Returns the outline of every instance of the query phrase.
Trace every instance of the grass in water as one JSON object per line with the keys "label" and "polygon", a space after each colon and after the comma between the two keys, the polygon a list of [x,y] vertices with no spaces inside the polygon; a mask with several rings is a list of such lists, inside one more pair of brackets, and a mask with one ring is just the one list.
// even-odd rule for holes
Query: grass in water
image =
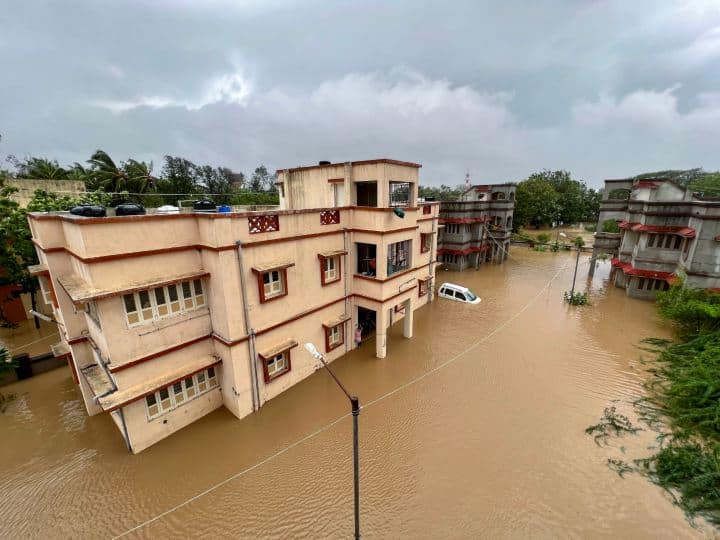
{"label": "grass in water", "polygon": [[[651,378],[645,383],[646,395],[635,401],[634,405],[639,419],[658,433],[657,445],[647,448],[654,452],[651,456],[634,460],[632,465],[622,460],[608,458],[608,466],[622,477],[629,472],[640,472],[671,493],[676,504],[684,510],[690,519],[699,514],[715,525],[720,525],[720,294],[685,288],[683,277],[666,292],[659,293],[657,305],[660,315],[672,323],[678,338],[677,342],[659,339],[646,339],[640,348],[653,354],[655,360],[644,362]],[[632,426],[626,417],[616,414],[613,407],[606,409],[601,423],[586,429],[587,433],[593,436],[596,443],[607,442],[610,435],[619,435]]]}

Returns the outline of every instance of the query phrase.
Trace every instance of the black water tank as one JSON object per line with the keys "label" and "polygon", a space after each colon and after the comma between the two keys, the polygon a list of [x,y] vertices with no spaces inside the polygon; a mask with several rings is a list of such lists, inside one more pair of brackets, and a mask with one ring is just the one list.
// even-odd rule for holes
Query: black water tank
{"label": "black water tank", "polygon": [[146,210],[142,205],[135,203],[123,203],[115,206],[115,213],[117,216],[140,215],[146,214]]}
{"label": "black water tank", "polygon": [[106,217],[106,211],[105,207],[98,205],[83,204],[73,207],[69,212],[74,215],[86,217]]}
{"label": "black water tank", "polygon": [[202,199],[193,203],[193,210],[201,212],[216,212],[216,203],[209,199]]}
{"label": "black water tank", "polygon": [[428,196],[430,197],[425,197],[424,201],[425,200],[427,202],[435,202],[436,200],[437,199],[433,196]]}
{"label": "black water tank", "polygon": [[321,162],[320,160],[318,164],[322,166],[323,165],[331,165],[331,163],[330,161],[322,160]]}

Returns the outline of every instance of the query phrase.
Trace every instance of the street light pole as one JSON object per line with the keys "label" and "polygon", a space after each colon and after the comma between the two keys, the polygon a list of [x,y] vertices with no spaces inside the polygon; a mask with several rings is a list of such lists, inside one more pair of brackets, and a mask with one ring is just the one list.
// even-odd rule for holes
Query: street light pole
{"label": "street light pole", "polygon": [[358,417],[360,413],[359,398],[351,395],[326,362],[323,356],[312,343],[306,343],[305,348],[313,357],[321,361],[322,365],[329,373],[348,399],[350,401],[353,420],[353,454],[354,476],[354,524],[355,528],[354,537],[356,540],[360,540],[359,507],[359,452],[358,429]]}
{"label": "street light pole", "polygon": [[571,290],[571,294],[570,298],[572,299],[574,296],[574,291],[576,280],[577,272],[579,261],[580,252],[581,250],[580,246],[577,246],[577,250],[576,263],[574,273],[573,281]]}

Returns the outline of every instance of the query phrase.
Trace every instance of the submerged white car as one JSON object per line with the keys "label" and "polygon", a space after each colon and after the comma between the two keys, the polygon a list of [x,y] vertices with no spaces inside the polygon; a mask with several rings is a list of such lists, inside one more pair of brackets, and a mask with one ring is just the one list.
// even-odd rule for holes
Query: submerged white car
{"label": "submerged white car", "polygon": [[463,286],[451,283],[443,283],[438,290],[438,296],[449,299],[472,304],[477,304],[481,302],[481,299],[474,294],[467,288]]}

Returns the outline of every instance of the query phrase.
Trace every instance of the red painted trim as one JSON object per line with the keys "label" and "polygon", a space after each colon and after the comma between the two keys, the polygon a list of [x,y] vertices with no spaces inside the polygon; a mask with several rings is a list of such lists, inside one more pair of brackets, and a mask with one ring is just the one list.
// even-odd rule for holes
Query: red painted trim
{"label": "red painted trim", "polygon": [[75,384],[78,385],[79,383],[79,379],[77,371],[75,367],[74,361],[71,354],[67,354],[67,362],[69,367],[70,367]]}
{"label": "red painted trim", "polygon": [[365,276],[361,274],[353,274],[353,277],[369,281],[380,283],[385,283],[393,280],[403,276],[413,271],[421,269],[427,265],[420,265],[422,266],[415,267],[398,272],[389,277],[382,279],[376,278],[378,277]]}
{"label": "red painted trim", "polygon": [[70,338],[66,342],[70,345],[74,345],[83,342],[87,341],[90,339],[86,336],[78,336],[80,337]]}
{"label": "red painted trim", "polygon": [[399,229],[391,230],[375,230],[363,229],[353,228],[347,230],[351,232],[362,233],[367,233],[383,235],[396,233],[409,231],[418,229],[418,225]]}
{"label": "red painted trim", "polygon": [[[260,272],[253,269],[257,276],[259,297],[261,304],[270,302],[281,298],[288,295],[288,284],[286,268],[270,269],[266,271]],[[281,272],[281,276],[283,287],[283,292],[270,298],[265,297],[263,278],[265,274],[273,271],[277,271]]]}
{"label": "red painted trim", "polygon": [[417,288],[417,283],[411,287],[401,292],[383,300],[381,300],[355,293],[350,296],[358,297],[366,300],[371,301],[382,304],[394,299],[416,288]]}
{"label": "red painted trim", "polygon": [[[323,325],[324,329],[325,339],[325,346],[326,354],[337,348],[341,346],[345,343],[345,323],[348,321],[344,321],[337,325],[331,327],[327,327]],[[340,327],[340,341],[334,345],[330,346],[330,331],[335,327]]]}
{"label": "red painted trim", "polygon": [[[318,254],[320,269],[321,286],[325,286],[341,281],[342,277],[342,255],[346,255],[347,251],[343,254],[339,254],[331,257],[326,257],[320,254]],[[337,275],[338,277],[330,281],[326,281],[325,276],[324,265],[325,259],[337,259],[337,267],[338,271]]]}
{"label": "red painted trim", "polygon": [[108,368],[111,373],[115,373],[127,369],[156,358],[161,357],[194,344],[211,338],[213,334],[208,334],[173,346],[156,352],[119,365],[111,366]]}
{"label": "red painted trim", "polygon": [[328,183],[344,183],[345,178],[330,178],[332,179],[328,179]]}
{"label": "red painted trim", "polygon": [[261,360],[263,368],[264,380],[265,384],[268,384],[273,381],[287,374],[291,371],[291,349],[298,345],[297,344],[289,346],[288,348],[276,352],[275,355],[285,353],[287,362],[287,369],[279,374],[276,374],[271,377],[268,371],[267,363],[269,359],[258,353],[258,358]]}
{"label": "red painted trim", "polygon": [[233,347],[234,346],[242,343],[248,340],[250,336],[244,336],[240,338],[233,340],[229,340],[213,332],[212,337],[213,339],[229,347]]}

